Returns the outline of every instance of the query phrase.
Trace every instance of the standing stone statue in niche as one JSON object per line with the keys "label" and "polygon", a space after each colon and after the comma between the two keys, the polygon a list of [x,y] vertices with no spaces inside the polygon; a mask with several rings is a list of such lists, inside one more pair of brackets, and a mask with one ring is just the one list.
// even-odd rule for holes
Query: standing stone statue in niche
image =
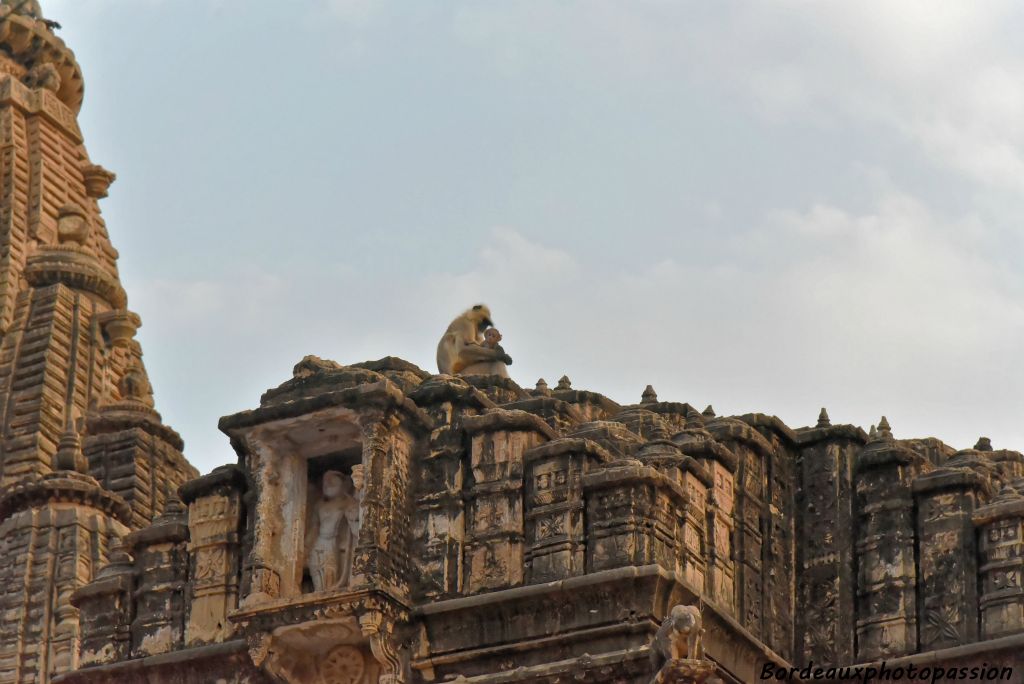
{"label": "standing stone statue in niche", "polygon": [[360,521],[359,506],[363,482],[362,465],[355,465],[351,477],[340,471],[328,471],[322,476],[321,495],[312,506],[308,514],[305,540],[306,556],[306,568],[310,575],[314,591],[318,592],[345,586],[349,583],[353,554],[357,541]]}

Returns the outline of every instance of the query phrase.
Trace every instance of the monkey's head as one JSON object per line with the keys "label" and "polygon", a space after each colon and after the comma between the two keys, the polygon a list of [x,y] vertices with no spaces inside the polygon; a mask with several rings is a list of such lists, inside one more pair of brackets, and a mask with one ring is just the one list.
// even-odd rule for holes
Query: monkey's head
{"label": "monkey's head", "polygon": [[483,304],[477,304],[470,309],[466,314],[469,319],[474,322],[480,332],[493,325],[491,318],[491,313],[488,307]]}
{"label": "monkey's head", "polygon": [[685,632],[701,622],[700,610],[694,606],[686,605],[677,605],[670,611],[670,617],[676,629]]}

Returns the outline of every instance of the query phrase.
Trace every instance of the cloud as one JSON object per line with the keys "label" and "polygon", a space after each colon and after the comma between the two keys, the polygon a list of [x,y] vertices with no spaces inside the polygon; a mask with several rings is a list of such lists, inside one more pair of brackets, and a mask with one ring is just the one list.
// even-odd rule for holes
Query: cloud
{"label": "cloud", "polygon": [[1008,1],[935,3],[914,0],[906,2],[810,3],[795,0],[749,3],[675,3],[653,0],[626,3],[578,0],[555,4],[541,2],[461,4],[454,14],[454,31],[463,41],[491,55],[506,73],[531,75],[553,70],[614,85],[622,75],[681,88],[686,81],[714,91],[742,95],[762,116],[775,121],[800,121],[827,126],[872,124],[904,138],[940,168],[951,170],[976,183],[1017,192],[1024,190],[1024,60],[1007,31],[1024,23],[1024,7]]}
{"label": "cloud", "polygon": [[[641,272],[607,271],[507,230],[496,231],[475,266],[460,273],[431,277],[426,290],[434,300],[446,292],[466,293],[487,290],[508,351],[517,359],[511,374],[523,384],[568,373],[578,386],[605,392],[621,402],[635,401],[644,385],[652,382],[666,398],[712,404],[727,412],[764,411],[777,414],[795,426],[807,424],[823,402],[842,420],[869,426],[884,412],[901,425],[901,437],[937,435],[960,447],[973,445],[974,431],[1001,426],[997,434],[1024,442],[1024,433],[1012,426],[1012,408],[991,410],[992,388],[1024,382],[1024,368],[1014,351],[1024,345],[1024,284],[1019,273],[995,267],[970,238],[989,229],[971,215],[953,221],[934,213],[918,198],[892,190],[869,212],[857,213],[823,203],[798,211],[774,211],[734,240],[734,261],[694,266],[657,258]],[[964,425],[944,424],[933,416],[963,412]],[[452,307],[467,300],[454,297]]]}

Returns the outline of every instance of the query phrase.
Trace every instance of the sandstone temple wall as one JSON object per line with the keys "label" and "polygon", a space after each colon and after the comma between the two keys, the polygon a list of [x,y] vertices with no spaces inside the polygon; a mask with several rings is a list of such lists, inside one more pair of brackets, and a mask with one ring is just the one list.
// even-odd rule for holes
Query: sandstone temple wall
{"label": "sandstone temple wall", "polygon": [[[674,604],[699,605],[704,620],[704,650],[725,680],[753,681],[764,662],[794,667],[921,659],[964,663],[992,644],[993,658],[1007,658],[1006,639],[1024,640],[1024,593],[1020,586],[1024,508],[1024,455],[992,449],[983,438],[975,448],[957,452],[934,440],[898,440],[884,418],[869,434],[851,425],[833,425],[824,411],[815,426],[793,430],[767,414],[721,417],[683,403],[659,402],[651,389],[637,405],[620,406],[595,393],[573,390],[565,378],[560,389],[524,390],[507,378],[432,376],[397,358],[345,367],[311,357],[297,365],[293,379],[264,395],[260,407],[221,421],[240,461],[187,485],[177,564],[182,601],[152,603],[137,564],[126,603],[77,599],[84,617],[103,609],[107,623],[139,623],[158,606],[177,625],[159,653],[206,658],[214,646],[246,654],[256,670],[288,681],[341,681],[339,672],[391,682],[440,681],[457,676],[482,681],[553,681],[571,671],[596,681],[650,681],[652,635]],[[362,469],[361,518],[348,579],[327,591],[309,587],[310,539],[298,533],[320,507],[319,481],[328,470],[346,473]],[[182,667],[129,650],[118,656],[100,654],[65,682],[101,682],[118,673],[145,672],[150,681],[176,681]]]}

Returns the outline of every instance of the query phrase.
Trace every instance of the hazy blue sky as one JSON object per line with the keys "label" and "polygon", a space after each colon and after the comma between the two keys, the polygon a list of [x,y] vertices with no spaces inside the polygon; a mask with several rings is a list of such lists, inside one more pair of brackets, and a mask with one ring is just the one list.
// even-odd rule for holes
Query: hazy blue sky
{"label": "hazy blue sky", "polygon": [[568,374],[577,386],[632,403],[651,382],[661,398],[714,406],[720,414],[765,411],[795,427],[812,423],[823,405],[835,421],[869,426],[886,413],[897,437],[935,435],[962,449],[987,434],[996,446],[1024,449],[1024,7],[1011,1],[717,2],[664,0],[444,0],[43,0],[86,72],[86,98],[81,120],[92,158],[120,175],[103,205],[132,307],[144,317],[140,333],[160,412],[186,439],[186,454],[203,472],[235,457],[216,419],[257,405],[261,392],[286,380],[302,355],[315,354],[347,363],[396,354],[434,372],[435,343],[452,317],[478,300],[490,304],[520,385]]}

